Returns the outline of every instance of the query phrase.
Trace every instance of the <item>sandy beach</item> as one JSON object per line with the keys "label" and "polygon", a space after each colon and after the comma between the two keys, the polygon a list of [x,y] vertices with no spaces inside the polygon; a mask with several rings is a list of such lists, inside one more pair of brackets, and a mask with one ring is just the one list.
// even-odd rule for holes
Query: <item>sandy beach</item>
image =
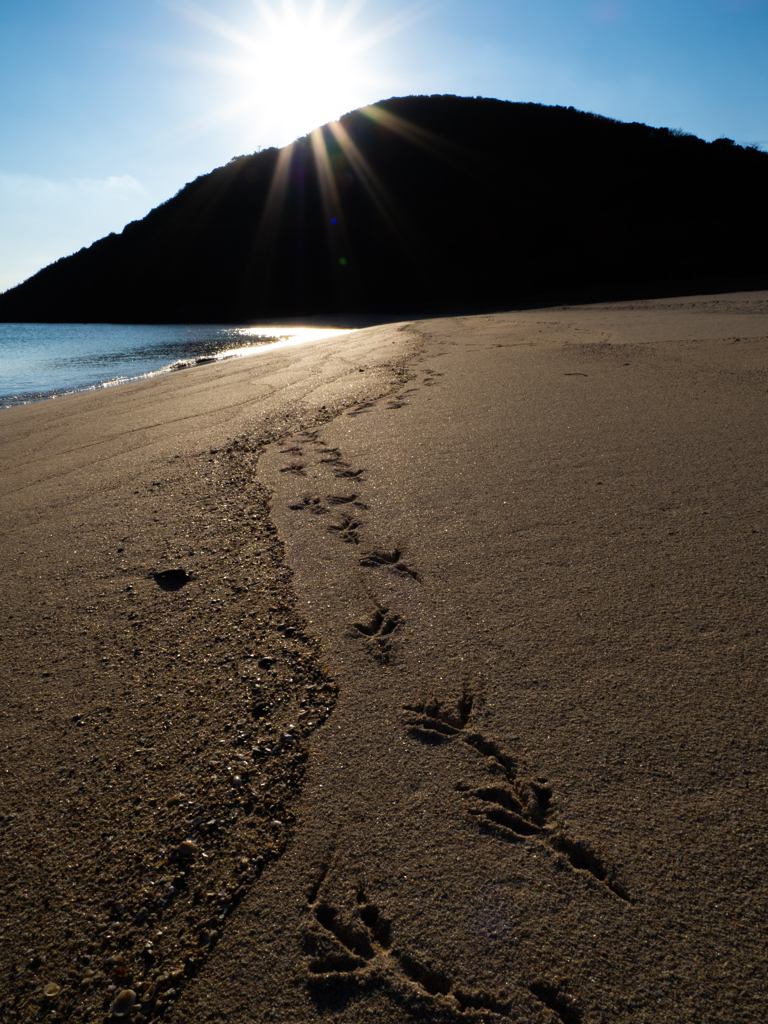
{"label": "sandy beach", "polygon": [[768,292],[541,309],[398,323],[103,391],[6,410],[0,414],[2,617],[0,1019],[4,1021],[335,1022],[527,1022],[539,1024],[762,1022],[766,1016],[768,597]]}

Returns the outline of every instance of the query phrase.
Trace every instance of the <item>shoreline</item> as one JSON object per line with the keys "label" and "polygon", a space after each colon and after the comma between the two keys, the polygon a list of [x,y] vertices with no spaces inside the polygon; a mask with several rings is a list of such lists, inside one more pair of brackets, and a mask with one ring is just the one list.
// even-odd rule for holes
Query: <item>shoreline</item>
{"label": "shoreline", "polygon": [[[109,380],[37,391],[24,392],[0,397],[0,409],[10,408],[77,394],[85,394],[133,383],[137,383],[170,373],[232,358],[244,358],[260,354],[264,349],[305,343],[314,339],[289,339],[269,343],[247,352],[237,348],[226,349],[213,355],[189,356],[133,376],[124,376]],[[435,312],[426,317],[414,315],[397,317],[391,314],[321,314],[299,317],[244,321],[240,324],[180,324],[176,325],[156,324],[90,324],[86,326],[167,327],[203,328],[208,327],[239,329],[265,327],[331,330],[337,328],[342,332],[396,324],[405,321],[421,321],[445,319],[447,315]],[[548,312],[575,309],[585,310],[602,308],[623,309],[662,308],[672,302],[699,303],[722,305],[741,301],[760,301],[768,292],[756,291],[751,292],[738,291],[730,293],[715,293],[688,296],[607,301],[587,301],[583,296],[574,302],[557,303],[553,300],[543,307],[519,306],[507,311],[524,316],[538,308]],[[490,311],[450,314],[449,318],[496,315],[497,311]],[[50,324],[51,328],[76,325]]]}
{"label": "shoreline", "polygon": [[4,846],[7,863],[0,1008],[10,1022],[43,1008],[62,1020],[103,1020],[121,987],[137,992],[136,1019],[176,1021],[384,1021],[698,1021],[706,1011],[749,1022],[763,1019],[768,999],[760,974],[761,923],[768,895],[758,867],[767,851],[764,548],[768,531],[763,495],[768,293],[496,314],[382,326],[288,352],[197,369],[113,392],[27,406],[0,420],[4,537]]}
{"label": "shoreline", "polygon": [[[180,341],[181,336],[192,327],[199,329],[199,325],[167,325],[161,329],[176,331],[177,338],[165,338],[165,346],[155,351],[154,359],[148,360],[145,349],[136,349],[136,337],[131,339],[134,347],[121,355],[126,373],[118,373],[106,379],[82,379],[82,368],[79,382],[41,389],[22,391],[0,396],[0,409],[77,394],[84,394],[148,380],[171,373],[202,365],[258,355],[267,349],[280,349],[348,333],[349,328],[300,325],[288,322],[282,325],[272,323],[261,325],[265,330],[282,331],[281,335],[255,335],[261,341],[257,344],[247,344],[255,325],[245,323],[236,327],[224,327],[225,335],[218,338],[216,345],[210,340],[204,343],[204,351],[200,353],[201,339],[188,337]],[[80,367],[84,358],[94,368],[103,360],[115,355],[106,341],[104,349],[79,355]],[[130,331],[155,327],[159,325],[139,325],[87,324],[88,334],[95,328],[103,327],[109,329],[116,327]],[[50,325],[22,325],[22,327],[76,328],[81,325],[60,324]],[[76,336],[66,337],[67,345],[76,347],[85,340]],[[214,333],[221,333],[223,325],[214,324],[209,326]],[[61,352],[56,348],[52,354],[61,359]],[[46,360],[38,350],[38,358],[44,364]],[[143,361],[136,358],[137,351],[142,352]],[[144,367],[136,373],[137,362]],[[0,328],[15,326],[1,323]],[[32,344],[40,344],[33,337]],[[59,378],[66,376],[62,370]]]}

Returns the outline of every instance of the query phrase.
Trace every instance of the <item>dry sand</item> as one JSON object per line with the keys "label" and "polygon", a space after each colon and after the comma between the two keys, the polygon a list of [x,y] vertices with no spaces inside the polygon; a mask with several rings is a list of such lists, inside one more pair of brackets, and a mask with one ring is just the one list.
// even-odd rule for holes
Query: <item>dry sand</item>
{"label": "dry sand", "polygon": [[0,1019],[11,1021],[313,1022],[762,1022],[766,1016],[766,805],[768,293],[528,311],[400,324],[105,392],[4,411],[0,419],[3,529],[2,920]]}

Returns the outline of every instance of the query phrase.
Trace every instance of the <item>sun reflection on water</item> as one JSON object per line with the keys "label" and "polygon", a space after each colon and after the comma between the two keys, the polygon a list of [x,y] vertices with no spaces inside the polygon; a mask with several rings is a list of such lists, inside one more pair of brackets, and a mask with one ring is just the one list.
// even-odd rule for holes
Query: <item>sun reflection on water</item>
{"label": "sun reflection on water", "polygon": [[250,343],[239,346],[228,347],[206,358],[189,361],[178,361],[187,365],[201,362],[219,361],[235,357],[250,356],[277,349],[304,344],[332,337],[353,333],[353,329],[296,327],[259,326],[238,328],[232,331],[233,336],[244,340],[251,339]]}

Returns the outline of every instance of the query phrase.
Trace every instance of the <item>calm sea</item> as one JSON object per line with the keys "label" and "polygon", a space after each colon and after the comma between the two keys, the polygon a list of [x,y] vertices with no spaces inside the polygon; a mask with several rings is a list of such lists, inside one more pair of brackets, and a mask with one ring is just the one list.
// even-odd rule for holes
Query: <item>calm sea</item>
{"label": "calm sea", "polygon": [[197,363],[249,355],[266,345],[295,344],[348,332],[335,329],[266,326],[194,325],[43,324],[0,324],[0,409],[61,395],[109,387],[182,369]]}

